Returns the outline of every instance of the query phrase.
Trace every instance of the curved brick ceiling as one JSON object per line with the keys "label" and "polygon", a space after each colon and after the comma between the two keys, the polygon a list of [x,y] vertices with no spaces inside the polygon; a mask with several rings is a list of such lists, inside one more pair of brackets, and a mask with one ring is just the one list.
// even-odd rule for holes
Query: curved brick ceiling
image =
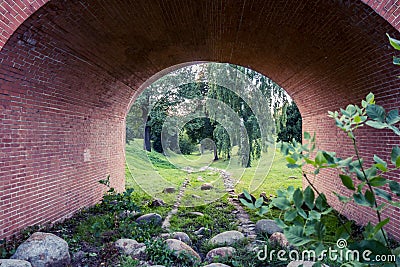
{"label": "curved brick ceiling", "polygon": [[[0,125],[0,154],[0,193],[0,239],[29,224],[58,219],[98,200],[104,189],[96,183],[110,173],[114,185],[122,190],[124,174],[124,119],[129,103],[144,82],[158,72],[175,65],[195,61],[212,61],[233,63],[254,69],[268,76],[285,88],[298,104],[302,113],[305,130],[316,131],[324,149],[338,150],[345,155],[350,151],[345,139],[326,118],[326,111],[336,109],[352,102],[357,102],[372,90],[387,108],[400,106],[400,94],[397,76],[400,72],[390,63],[394,52],[388,45],[386,33],[399,37],[398,1],[296,1],[282,0],[210,1],[91,0],[19,1],[15,0],[0,3],[0,40]],[[390,149],[385,144],[399,143],[399,138],[386,133],[377,136],[370,132],[363,132],[361,138],[366,145],[362,151],[365,156],[370,155],[367,146],[382,152]],[[319,183],[320,189],[328,192],[338,190],[333,173],[328,173]],[[362,222],[366,211],[348,208],[344,213]],[[399,209],[388,210],[393,218],[391,232],[399,237],[394,228],[400,217]]]}

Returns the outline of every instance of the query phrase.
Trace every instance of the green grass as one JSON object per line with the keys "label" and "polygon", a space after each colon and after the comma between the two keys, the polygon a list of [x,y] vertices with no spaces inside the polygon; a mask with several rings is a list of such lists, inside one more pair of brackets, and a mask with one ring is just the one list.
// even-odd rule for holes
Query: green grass
{"label": "green grass", "polygon": [[[279,189],[286,188],[290,185],[297,187],[301,187],[302,183],[300,171],[287,168],[285,158],[271,146],[267,153],[263,153],[260,159],[252,163],[252,167],[244,168],[240,166],[236,146],[232,152],[232,157],[228,160],[223,160],[213,161],[213,154],[209,151],[204,154],[181,155],[168,151],[167,156],[154,152],[147,152],[143,150],[143,139],[137,139],[126,146],[126,161],[129,174],[127,174],[126,184],[127,188],[134,187],[136,190],[143,191],[148,195],[162,199],[169,204],[173,204],[177,196],[177,192],[173,194],[162,193],[164,188],[172,186],[179,189],[186,177],[190,178],[190,182],[181,201],[184,206],[202,205],[218,199],[225,194],[223,182],[218,173],[209,170],[200,172],[198,171],[201,167],[209,166],[221,169],[231,173],[232,177],[236,183],[235,188],[236,193],[240,193],[245,189],[257,195],[264,191],[267,195],[274,194]],[[214,184],[214,189],[205,191],[200,191],[201,182],[196,180],[200,176],[207,182]],[[189,174],[183,169],[187,167],[193,168],[194,172]],[[201,196],[201,198],[194,198],[193,195]],[[288,177],[298,177],[294,179]]]}

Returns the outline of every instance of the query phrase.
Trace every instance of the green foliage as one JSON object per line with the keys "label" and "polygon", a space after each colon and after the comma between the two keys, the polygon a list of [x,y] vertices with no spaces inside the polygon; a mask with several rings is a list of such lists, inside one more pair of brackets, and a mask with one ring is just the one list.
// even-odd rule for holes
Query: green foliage
{"label": "green foliage", "polygon": [[134,267],[139,265],[140,261],[136,259],[134,259],[130,256],[128,256],[122,255],[124,256],[120,256],[120,260],[119,265],[121,267]]}
{"label": "green foliage", "polygon": [[298,142],[302,142],[302,120],[301,115],[295,103],[293,102],[290,104],[285,104],[283,108],[276,111],[275,118],[276,127],[277,131],[277,141],[290,142],[294,139]]}
{"label": "green foliage", "polygon": [[165,243],[162,239],[156,239],[154,240],[150,240],[145,242],[146,246],[146,251],[149,256],[149,259],[155,264],[163,265],[169,267],[192,267],[190,266],[196,267],[200,265],[197,259],[187,253],[182,252],[176,255],[176,253],[168,249],[167,245]]}
{"label": "green foliage", "polygon": [[[396,50],[400,50],[400,40],[398,40],[394,38],[390,37],[390,36],[388,33],[387,36],[392,47],[396,49]],[[395,56],[393,58],[393,64],[398,65],[400,65],[400,58]]]}
{"label": "green foliage", "polygon": [[[375,226],[370,222],[363,232],[364,240],[356,243],[352,243],[350,247],[362,251],[369,248],[375,256],[379,254],[386,255],[392,253],[386,234],[383,228],[389,222],[389,218],[383,219],[380,212],[388,205],[400,206],[400,202],[393,201],[390,193],[378,187],[389,185],[390,192],[399,195],[400,183],[384,178],[387,174],[400,168],[400,150],[398,146],[393,147],[390,156],[390,163],[378,156],[374,155],[372,164],[367,165],[360,156],[355,132],[359,127],[368,126],[377,129],[388,129],[400,136],[400,132],[396,125],[400,120],[398,109],[386,112],[384,108],[376,104],[374,95],[370,93],[362,102],[360,107],[356,105],[350,105],[338,112],[329,112],[329,116],[335,120],[336,126],[345,132],[352,141],[354,149],[354,156],[344,159],[336,157],[336,153],[322,150],[317,150],[315,137],[308,133],[304,133],[305,144],[301,144],[295,141],[282,144],[281,151],[286,157],[288,168],[299,168],[303,170],[303,176],[310,185],[303,191],[290,187],[285,191],[277,191],[277,197],[271,200],[267,207],[263,204],[257,204],[257,200],[250,203],[241,200],[243,204],[251,208],[258,209],[261,215],[273,207],[280,209],[284,214],[283,219],[276,219],[277,223],[283,228],[286,236],[291,244],[299,247],[306,246],[320,252],[326,247],[326,226],[321,220],[322,215],[329,213],[332,209],[328,207],[325,195],[321,193],[313,186],[313,182],[319,174],[321,169],[328,168],[333,168],[340,171],[339,177],[344,187],[350,191],[347,195],[336,194],[341,202],[346,203],[352,201],[358,205],[368,207],[375,210],[378,222]],[[337,231],[338,237],[350,240],[352,233],[348,225],[344,224]],[[252,199],[248,193],[244,192],[247,200]],[[310,167],[303,168],[306,164]],[[310,180],[310,175],[315,177]]]}
{"label": "green foliage", "polygon": [[139,211],[139,207],[132,201],[131,196],[134,190],[133,188],[130,188],[125,191],[121,193],[116,192],[116,190],[112,187],[110,187],[110,176],[106,176],[108,177],[104,180],[100,180],[99,183],[102,184],[106,185],[109,189],[105,195],[104,193],[102,204],[103,208],[104,208],[108,211],[114,212],[129,211]]}
{"label": "green foliage", "polygon": [[179,136],[179,147],[180,153],[185,154],[183,155],[188,155],[192,153],[197,150],[197,146],[191,141],[186,133],[181,133]]}

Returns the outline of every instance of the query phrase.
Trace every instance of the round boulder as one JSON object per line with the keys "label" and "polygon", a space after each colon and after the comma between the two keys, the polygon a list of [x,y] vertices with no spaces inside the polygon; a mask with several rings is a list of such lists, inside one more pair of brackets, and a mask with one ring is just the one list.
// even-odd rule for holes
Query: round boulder
{"label": "round boulder", "polygon": [[269,241],[271,245],[275,245],[280,247],[283,248],[289,249],[291,245],[284,234],[279,232],[275,232],[269,237]]}
{"label": "round boulder", "polygon": [[213,258],[224,258],[231,257],[236,253],[236,249],[232,247],[219,247],[221,248],[216,248],[208,252],[206,256],[206,260],[210,262],[211,262],[215,259]]}
{"label": "round boulder", "polygon": [[192,243],[190,238],[186,233],[182,232],[172,232],[174,233],[170,233],[162,234],[160,237],[167,239],[176,239],[181,241],[185,243],[190,246],[191,244]]}
{"label": "round boulder", "polygon": [[33,267],[45,267],[50,266],[55,267],[68,266],[71,262],[68,245],[66,241],[53,234],[40,232],[36,232],[30,236],[27,240],[18,247],[15,253],[10,259],[17,259],[22,260],[29,261]]}
{"label": "round boulder", "polygon": [[139,243],[135,240],[131,239],[118,239],[114,244],[117,249],[122,253],[133,257],[136,258],[143,256],[145,256],[146,252],[146,247],[144,243]]}
{"label": "round boulder", "polygon": [[168,239],[164,242],[166,242],[168,249],[173,251],[175,255],[178,255],[182,253],[186,253],[192,256],[195,261],[201,261],[201,258],[198,253],[193,250],[190,246],[183,242],[179,240],[175,239]]}
{"label": "round boulder", "polygon": [[136,222],[139,223],[153,223],[157,225],[161,225],[162,223],[162,219],[161,215],[160,215],[156,213],[151,213],[140,216],[136,220]]}
{"label": "round boulder", "polygon": [[255,229],[256,233],[261,234],[266,234],[269,236],[273,234],[274,233],[278,232],[282,233],[283,231],[276,223],[274,220],[264,219],[262,219],[256,222]]}
{"label": "round boulder", "polygon": [[245,238],[243,234],[241,232],[237,231],[226,231],[215,236],[209,241],[211,245],[222,246],[228,245],[228,246],[233,244],[244,239]]}
{"label": "round boulder", "polygon": [[0,266],[3,267],[32,267],[32,265],[27,261],[22,260],[6,259],[0,259]]}

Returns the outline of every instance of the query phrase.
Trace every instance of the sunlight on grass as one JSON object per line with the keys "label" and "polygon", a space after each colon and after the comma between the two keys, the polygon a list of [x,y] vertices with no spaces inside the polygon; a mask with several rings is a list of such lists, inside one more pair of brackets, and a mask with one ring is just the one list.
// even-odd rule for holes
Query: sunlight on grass
{"label": "sunlight on grass", "polygon": [[[286,167],[286,160],[275,148],[271,147],[267,153],[263,153],[261,158],[256,162],[254,162],[252,167],[246,168],[241,167],[237,153],[237,148],[233,148],[232,157],[228,160],[224,160],[212,161],[213,155],[211,151],[208,151],[204,154],[180,155],[169,151],[167,156],[154,152],[148,152],[143,150],[143,140],[137,139],[126,146],[126,162],[130,175],[127,175],[126,184],[127,188],[132,187],[137,188],[154,197],[163,199],[167,204],[173,204],[176,199],[179,189],[187,176],[190,180],[182,199],[182,205],[186,206],[201,205],[209,203],[221,197],[226,193],[222,179],[219,173],[211,170],[202,171],[198,171],[201,167],[208,166],[224,170],[230,173],[235,182],[235,192],[239,194],[245,189],[256,195],[264,192],[268,195],[273,194],[279,189],[286,188],[290,185],[300,188],[302,184],[301,173],[298,169],[290,169]],[[200,190],[202,183],[211,183],[214,187],[213,189],[204,191]],[[175,187],[177,192],[168,194],[162,191],[167,187]],[[191,167],[194,170],[188,173],[184,168]]]}

